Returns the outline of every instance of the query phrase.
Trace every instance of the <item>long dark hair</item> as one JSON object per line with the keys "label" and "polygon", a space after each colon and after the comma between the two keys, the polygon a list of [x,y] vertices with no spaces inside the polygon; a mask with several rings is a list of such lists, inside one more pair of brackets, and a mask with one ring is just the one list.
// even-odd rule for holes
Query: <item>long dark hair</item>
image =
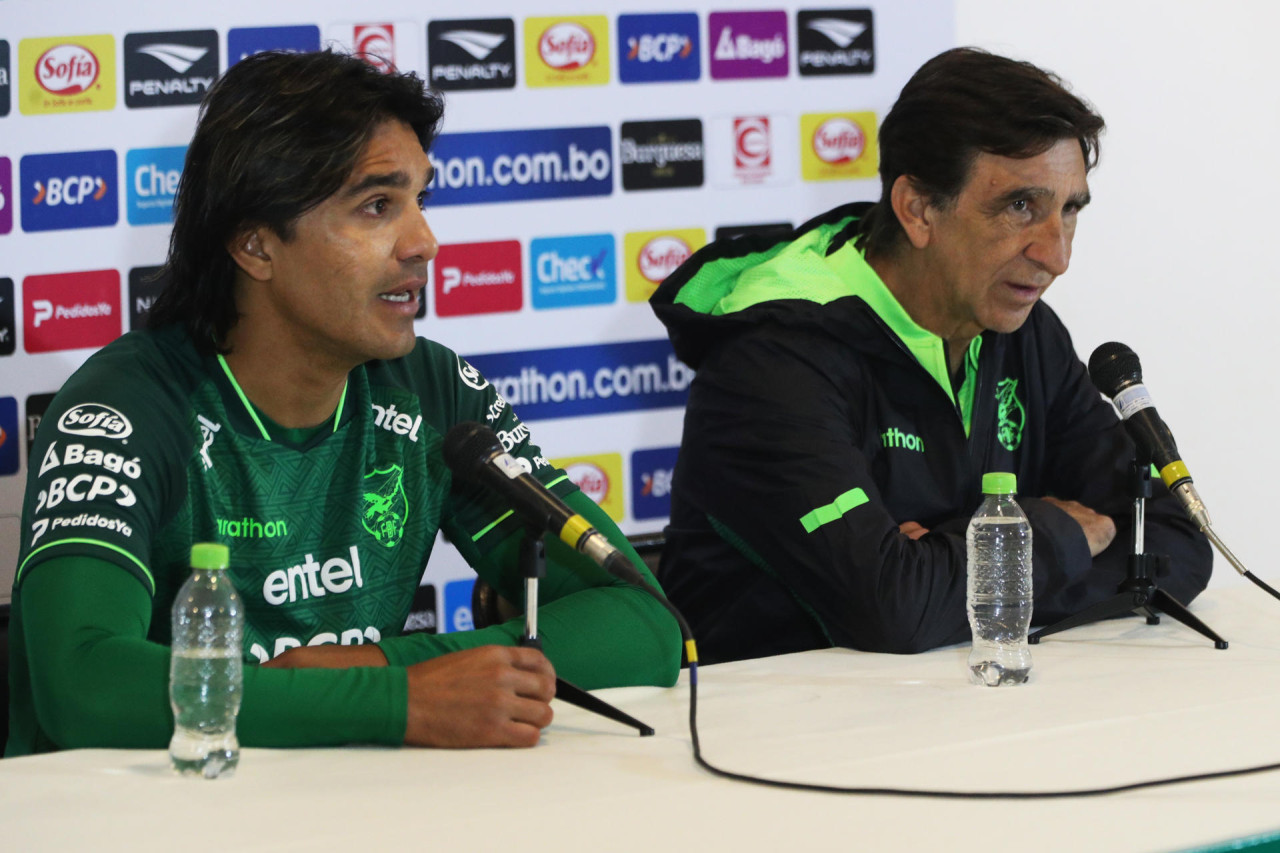
{"label": "long dark hair", "polygon": [[148,327],[183,324],[200,350],[221,349],[227,333],[238,320],[232,287],[236,268],[225,244],[246,227],[265,226],[287,241],[293,238],[295,220],[338,190],[350,174],[373,132],[385,120],[402,120],[414,130],[425,152],[434,140],[443,112],[443,101],[414,74],[383,74],[358,58],[327,51],[302,54],[268,52],[246,58],[229,69],[206,94],[174,201],[174,221],[167,260],[161,274],[168,282],[149,312]]}
{"label": "long dark hair", "polygon": [[981,152],[1014,158],[1037,157],[1063,139],[1079,140],[1087,171],[1097,164],[1104,121],[1087,103],[1067,90],[1060,78],[1028,62],[1017,61],[974,48],[955,48],[930,59],[908,81],[879,129],[881,198],[863,220],[856,242],[871,257],[891,253],[903,232],[889,202],[893,185],[901,175],[907,175],[932,202],[944,205],[956,199],[964,185],[974,158]]}

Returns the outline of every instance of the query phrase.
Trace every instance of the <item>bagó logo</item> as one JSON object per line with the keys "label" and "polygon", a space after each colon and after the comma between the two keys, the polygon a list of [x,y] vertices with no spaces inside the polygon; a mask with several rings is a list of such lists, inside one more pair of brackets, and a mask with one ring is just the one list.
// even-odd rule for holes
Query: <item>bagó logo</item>
{"label": "bag\u00f3 logo", "polygon": [[568,477],[579,489],[604,510],[615,521],[622,521],[625,513],[621,454],[616,453],[607,453],[549,460],[552,465],[564,469]]}
{"label": "bag\u00f3 logo", "polygon": [[7,234],[12,230],[13,222],[13,206],[11,161],[6,157],[0,157],[0,234]]}
{"label": "bag\u00f3 logo", "polygon": [[493,88],[513,88],[515,84],[515,33],[513,20],[508,18],[430,21],[427,27],[428,49],[428,76],[433,87],[445,90],[471,90]]}
{"label": "bag\u00f3 logo", "polygon": [[364,476],[362,525],[383,547],[392,548],[402,540],[409,507],[403,485],[403,468],[398,465],[391,465],[385,468],[376,468]]}
{"label": "bag\u00f3 logo", "polygon": [[29,232],[114,225],[118,219],[118,198],[116,188],[117,160],[114,150],[25,155],[20,162],[23,230]]}
{"label": "bag\u00f3 logo", "polygon": [[525,54],[527,58],[526,84],[531,87],[575,85],[603,85],[607,83],[610,64],[607,31],[607,18],[601,15],[568,17],[534,17],[525,19],[524,28]]}
{"label": "bag\u00f3 logo", "polygon": [[1016,395],[1018,380],[1007,377],[998,382],[995,394],[997,402],[997,440],[1008,451],[1016,451],[1020,445],[1026,419],[1026,409]]}
{"label": "bag\u00f3 logo", "polygon": [[115,73],[114,38],[108,34],[87,36],[22,39],[19,44],[19,76],[21,81],[20,106],[21,112],[28,115],[113,109],[115,105]]}
{"label": "bag\u00f3 logo", "polygon": [[801,116],[801,146],[802,177],[809,181],[845,180],[876,177],[878,172],[878,153],[876,145],[876,118],[873,112],[805,114]]}
{"label": "bag\u00f3 logo", "polygon": [[710,76],[714,79],[734,79],[772,77],[786,77],[788,72],[788,31],[787,12],[780,10],[755,12],[712,12],[709,16],[708,32],[711,49]]}
{"label": "bag\u00f3 logo", "polygon": [[123,440],[133,433],[133,428],[128,418],[111,406],[93,402],[80,404],[68,410],[58,419],[57,426],[58,430],[67,434],[94,437],[102,437]]}
{"label": "bag\u00f3 logo", "polygon": [[442,245],[433,263],[436,312],[441,317],[513,311],[519,311],[523,303],[523,290],[521,249],[519,241],[510,240],[479,243]]}
{"label": "bag\u00f3 logo", "polygon": [[700,228],[626,233],[624,237],[625,272],[626,296],[629,301],[638,302],[647,301],[659,284],[695,251],[706,243],[706,232]]}
{"label": "bag\u00f3 logo", "polygon": [[622,83],[640,83],[697,80],[700,73],[699,30],[697,13],[679,13],[675,14],[623,14],[618,16],[617,27],[619,50],[619,78]]}

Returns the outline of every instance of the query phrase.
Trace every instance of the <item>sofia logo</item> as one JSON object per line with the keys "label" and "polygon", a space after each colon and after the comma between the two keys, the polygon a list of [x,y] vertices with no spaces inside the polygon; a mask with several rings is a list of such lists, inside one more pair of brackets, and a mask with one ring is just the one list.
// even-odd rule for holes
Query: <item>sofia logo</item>
{"label": "sofia logo", "polygon": [[126,417],[112,407],[96,403],[86,403],[74,407],[63,414],[57,424],[59,431],[68,434],[119,439],[123,439],[132,434],[132,425]]}
{"label": "sofia logo", "polygon": [[35,70],[38,84],[51,94],[64,96],[86,92],[98,79],[100,66],[97,57],[89,50],[79,45],[71,44],[61,44],[53,47],[43,53],[37,61]]}
{"label": "sofia logo", "polygon": [[684,240],[673,236],[659,236],[650,240],[641,248],[638,258],[638,267],[644,278],[653,283],[659,283],[667,277],[692,254],[692,249]]}
{"label": "sofia logo", "polygon": [[571,465],[566,469],[566,473],[571,481],[586,495],[598,504],[602,502],[608,497],[610,489],[609,477],[603,468],[593,463],[587,462],[580,462]]}
{"label": "sofia logo", "polygon": [[358,25],[354,28],[354,53],[372,66],[385,73],[392,73],[395,69],[394,34],[394,24]]}
{"label": "sofia logo", "polygon": [[837,117],[823,122],[814,133],[812,144],[814,152],[822,161],[832,164],[843,164],[852,162],[862,155],[866,146],[866,137],[860,126],[847,118]]}
{"label": "sofia logo", "polygon": [[591,61],[596,51],[595,40],[587,29],[577,23],[569,22],[562,22],[549,27],[542,35],[539,41],[539,53],[544,63],[554,69],[565,71],[581,68]]}
{"label": "sofia logo", "polygon": [[770,164],[770,134],[769,119],[765,117],[734,118],[734,137],[735,143],[734,154],[736,169],[766,169]]}

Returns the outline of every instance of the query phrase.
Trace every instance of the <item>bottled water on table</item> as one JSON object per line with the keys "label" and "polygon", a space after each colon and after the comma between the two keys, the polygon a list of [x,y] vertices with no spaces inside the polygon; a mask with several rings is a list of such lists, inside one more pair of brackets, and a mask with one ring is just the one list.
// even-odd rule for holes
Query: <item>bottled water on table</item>
{"label": "bottled water on table", "polygon": [[185,774],[197,774],[209,778],[232,774],[239,760],[239,746],[235,729],[242,693],[242,659],[243,609],[226,570],[230,556],[226,546],[199,542],[192,547],[191,562],[193,573],[180,589],[172,608],[172,648],[170,682],[170,698],[176,725],[169,749],[173,767]]}
{"label": "bottled water on table", "polygon": [[984,686],[1018,685],[1027,681],[1032,664],[1027,638],[1032,614],[1032,531],[1029,522],[1014,498],[1017,477],[1010,473],[987,473],[983,477],[984,500],[970,521],[967,531],[967,611],[973,637],[973,646],[968,659],[971,681]]}

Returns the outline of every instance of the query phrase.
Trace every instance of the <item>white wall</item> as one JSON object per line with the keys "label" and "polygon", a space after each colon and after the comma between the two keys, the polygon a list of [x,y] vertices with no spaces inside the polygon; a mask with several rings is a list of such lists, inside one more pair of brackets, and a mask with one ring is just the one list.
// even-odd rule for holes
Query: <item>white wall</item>
{"label": "white wall", "polygon": [[[1271,547],[1268,474],[1280,468],[1280,450],[1267,429],[1277,414],[1274,378],[1280,279],[1270,253],[1277,248],[1274,206],[1280,163],[1273,152],[1280,118],[1271,57],[1274,51],[1270,4],[1075,0],[957,0],[957,41],[1028,60],[1057,72],[1100,111],[1108,123],[1099,167],[1090,178],[1093,203],[1082,216],[1070,271],[1049,291],[1048,302],[1065,318],[1083,360],[1103,341],[1119,340],[1129,344],[1142,359],[1144,376],[1213,517],[1215,530],[1255,574],[1274,585],[1280,578]],[[1214,585],[1242,581],[1221,557],[1215,563]]]}

